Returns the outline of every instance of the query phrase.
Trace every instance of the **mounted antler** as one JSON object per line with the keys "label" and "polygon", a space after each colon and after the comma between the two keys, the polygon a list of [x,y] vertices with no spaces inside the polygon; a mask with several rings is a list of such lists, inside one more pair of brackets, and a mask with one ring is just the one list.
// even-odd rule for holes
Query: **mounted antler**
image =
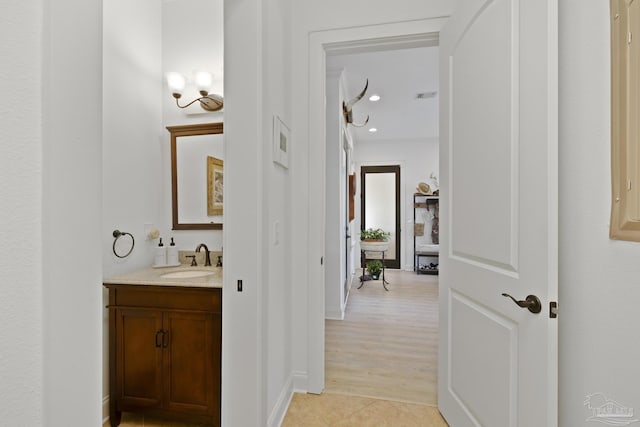
{"label": "mounted antler", "polygon": [[351,124],[356,127],[362,127],[366,125],[370,119],[368,115],[365,122],[361,124],[357,124],[353,123],[353,114],[352,107],[359,101],[363,98],[368,88],[368,80],[367,78],[365,86],[361,93],[352,99],[345,103],[343,100],[343,113],[345,120],[347,124]]}

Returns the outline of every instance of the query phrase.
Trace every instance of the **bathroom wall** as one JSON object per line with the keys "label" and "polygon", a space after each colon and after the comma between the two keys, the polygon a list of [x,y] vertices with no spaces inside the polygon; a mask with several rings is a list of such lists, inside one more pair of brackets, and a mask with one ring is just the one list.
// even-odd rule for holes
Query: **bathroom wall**
{"label": "bathroom wall", "polygon": [[[204,242],[211,251],[219,251],[222,247],[222,230],[172,230],[171,198],[170,135],[165,126],[218,122],[224,121],[224,109],[216,112],[206,112],[197,102],[185,109],[178,108],[166,84],[165,74],[170,71],[177,71],[186,76],[188,80],[192,79],[194,71],[208,71],[213,73],[214,79],[211,93],[224,95],[223,79],[224,49],[223,0],[174,0],[162,2],[162,63],[161,67],[162,113],[161,146],[167,156],[162,159],[162,192],[165,203],[162,210],[162,221],[157,225],[167,242],[172,235],[179,249],[193,251],[199,243]],[[200,96],[192,82],[188,82],[180,102],[183,106]],[[202,193],[193,193],[190,197],[204,197]]]}
{"label": "bathroom wall", "polygon": [[[412,271],[414,262],[413,257],[413,195],[419,182],[431,183],[429,177],[432,172],[438,177],[439,171],[438,157],[439,153],[439,140],[435,138],[427,138],[423,140],[391,140],[362,141],[354,143],[354,159],[358,165],[357,172],[358,189],[361,189],[360,176],[360,167],[366,165],[401,164],[401,214],[402,220],[401,267],[406,270]],[[355,224],[356,230],[360,229],[360,217],[361,207],[360,198],[356,196],[356,215]],[[418,217],[416,222],[424,222],[422,218]]]}
{"label": "bathroom wall", "polygon": [[[103,72],[103,241],[102,251],[105,277],[150,266],[152,262],[152,250],[156,243],[146,239],[144,232],[144,223],[154,224],[161,229],[170,206],[170,200],[163,191],[163,166],[170,156],[169,148],[163,143],[162,121],[161,24],[161,3],[154,0],[144,0],[133,2],[122,0],[111,0],[104,3]],[[131,255],[123,259],[116,257],[112,251],[114,229],[132,233],[135,238],[135,246]]]}
{"label": "bathroom wall", "polygon": [[[165,223],[166,213],[170,208],[170,200],[163,191],[163,166],[170,156],[169,149],[163,142],[162,122],[161,25],[161,3],[154,0],[144,0],[133,2],[125,0],[111,0],[104,3],[103,34],[103,139],[102,161],[103,169],[103,205],[102,237],[103,275],[107,277],[150,266],[153,259],[152,250],[156,242],[146,239],[144,232],[144,224],[153,224],[162,229],[160,225]],[[108,416],[108,310],[103,308],[103,368],[102,373],[103,417]],[[112,233],[114,229],[129,232],[135,236],[135,246],[130,256],[122,259],[114,255],[112,248],[114,239]],[[103,307],[107,305],[108,293],[103,289]]]}
{"label": "bathroom wall", "polygon": [[[179,71],[191,78],[193,70],[207,70],[215,73],[213,92],[222,94],[223,16],[222,8],[223,0],[177,0],[166,2],[151,1],[129,2],[114,0],[105,3],[104,68],[104,208],[104,253],[105,277],[151,265],[153,248],[158,244],[157,240],[149,240],[145,234],[145,224],[150,224],[159,230],[166,242],[173,235],[180,250],[194,250],[198,243],[205,242],[211,250],[221,250],[223,232],[214,230],[172,231],[171,198],[170,139],[166,126],[196,123],[223,121],[223,112],[206,112],[195,104],[186,110],[178,109],[166,86],[165,71]],[[119,259],[113,255],[111,233],[115,228],[135,234],[136,242],[135,251],[127,259]],[[185,92],[184,99],[192,100],[197,94],[190,85]]]}

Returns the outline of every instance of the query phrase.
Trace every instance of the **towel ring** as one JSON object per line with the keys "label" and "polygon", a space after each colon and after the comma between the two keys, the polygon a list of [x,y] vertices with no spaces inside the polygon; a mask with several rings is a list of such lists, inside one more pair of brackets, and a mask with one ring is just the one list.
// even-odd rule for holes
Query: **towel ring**
{"label": "towel ring", "polygon": [[[122,232],[117,229],[113,231],[114,242],[113,243],[113,254],[119,258],[124,258],[130,255],[133,250],[135,245],[135,241],[134,236],[130,233],[126,232]],[[123,255],[119,254],[116,250],[116,244],[119,238],[126,235],[130,236],[132,241],[130,249]]]}

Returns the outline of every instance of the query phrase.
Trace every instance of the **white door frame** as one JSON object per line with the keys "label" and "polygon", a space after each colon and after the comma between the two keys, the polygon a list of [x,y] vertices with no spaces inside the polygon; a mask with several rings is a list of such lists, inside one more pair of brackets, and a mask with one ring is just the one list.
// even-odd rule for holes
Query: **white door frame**
{"label": "white door frame", "polygon": [[446,17],[316,32],[310,34],[309,43],[309,134],[309,194],[315,195],[309,199],[309,211],[308,234],[309,239],[308,270],[308,378],[307,391],[313,393],[321,393],[324,388],[324,338],[325,298],[324,267],[320,261],[324,255],[324,236],[326,183],[325,178],[326,138],[326,111],[325,107],[326,57],[327,52],[361,52],[366,49],[373,51],[407,47],[432,46],[438,44],[438,34],[447,21]]}

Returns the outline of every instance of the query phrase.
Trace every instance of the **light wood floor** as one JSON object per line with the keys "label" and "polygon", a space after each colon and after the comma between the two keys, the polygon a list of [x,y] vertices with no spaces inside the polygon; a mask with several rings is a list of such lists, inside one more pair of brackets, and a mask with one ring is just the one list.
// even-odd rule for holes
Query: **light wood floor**
{"label": "light wood floor", "polygon": [[380,281],[369,281],[360,289],[352,287],[344,320],[326,320],[325,367],[325,391],[331,393],[339,393],[427,405],[437,405],[437,363],[438,289],[437,276],[423,275],[397,270],[386,270],[389,292],[383,289]]}

